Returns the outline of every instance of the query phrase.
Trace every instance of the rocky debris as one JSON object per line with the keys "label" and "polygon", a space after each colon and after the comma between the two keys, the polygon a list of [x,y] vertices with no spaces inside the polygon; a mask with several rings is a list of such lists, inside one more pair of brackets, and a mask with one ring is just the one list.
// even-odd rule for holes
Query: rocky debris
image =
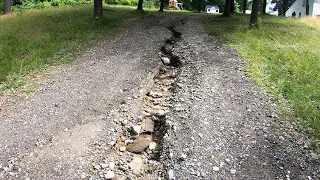
{"label": "rocky debris", "polygon": [[168,173],[167,178],[170,180],[174,180],[175,179],[174,175],[174,172],[171,168],[169,171],[168,169],[167,175]]}
{"label": "rocky debris", "polygon": [[115,177],[115,173],[112,171],[108,171],[104,176],[104,177],[106,180],[110,180],[114,178]]}
{"label": "rocky debris", "polygon": [[148,147],[149,147],[150,142],[151,144],[152,139],[151,135],[149,135],[143,134],[145,135],[141,135],[136,138],[132,144],[127,145],[127,150],[130,152],[136,153],[140,153]]}
{"label": "rocky debris", "polygon": [[164,65],[169,65],[170,63],[170,59],[167,57],[161,57],[161,60]]}

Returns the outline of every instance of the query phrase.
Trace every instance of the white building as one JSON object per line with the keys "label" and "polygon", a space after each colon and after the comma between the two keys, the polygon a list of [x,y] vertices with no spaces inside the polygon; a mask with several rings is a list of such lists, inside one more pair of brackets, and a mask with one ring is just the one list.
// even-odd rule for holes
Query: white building
{"label": "white building", "polygon": [[272,0],[269,0],[266,6],[265,12],[268,14],[273,15],[279,16],[278,15],[278,9],[274,10],[274,9],[276,5],[276,3],[272,3]]}
{"label": "white building", "polygon": [[219,13],[219,7],[215,5],[206,5],[205,9],[207,13]]}
{"label": "white building", "polygon": [[[296,18],[306,16],[306,0],[296,0],[292,5],[286,12],[285,15],[286,17],[290,17],[295,16]],[[313,17],[320,16],[320,0],[308,0],[309,6],[309,15]]]}

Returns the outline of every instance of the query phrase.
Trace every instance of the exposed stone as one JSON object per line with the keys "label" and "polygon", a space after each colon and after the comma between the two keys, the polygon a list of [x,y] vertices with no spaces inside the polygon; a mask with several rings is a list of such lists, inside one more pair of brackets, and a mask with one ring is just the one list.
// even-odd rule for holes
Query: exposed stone
{"label": "exposed stone", "polygon": [[114,178],[115,177],[115,173],[112,171],[108,171],[104,176],[105,179],[110,180]]}
{"label": "exposed stone", "polygon": [[161,60],[164,65],[169,65],[170,63],[170,59],[167,57],[161,57]]}
{"label": "exposed stone", "polygon": [[122,152],[126,151],[126,147],[124,146],[122,146],[118,149]]}
{"label": "exposed stone", "polygon": [[155,142],[151,142],[149,145],[149,149],[152,150],[154,150],[156,147],[156,143]]}
{"label": "exposed stone", "polygon": [[218,167],[213,167],[214,172],[215,171],[219,171],[221,169]]}
{"label": "exposed stone", "polygon": [[127,147],[127,150],[130,152],[136,153],[140,153],[141,152],[148,147],[152,139],[151,135],[142,135],[138,136],[136,140],[131,144],[130,143]]}
{"label": "exposed stone", "polygon": [[154,124],[153,120],[152,120],[148,118],[144,118],[142,122],[142,131],[145,132],[150,132],[152,133],[154,129]]}
{"label": "exposed stone", "polygon": [[113,162],[109,162],[109,167],[112,171],[115,167],[115,162],[111,161]]}
{"label": "exposed stone", "polygon": [[135,126],[133,126],[132,130],[133,128],[133,132],[135,135],[139,135],[141,131],[141,126],[137,125]]}
{"label": "exposed stone", "polygon": [[171,168],[167,173],[168,177],[166,177],[170,180],[174,180],[175,179],[174,176],[174,172]]}
{"label": "exposed stone", "polygon": [[141,172],[143,163],[142,159],[139,157],[134,157],[132,161],[128,164],[130,168],[133,172],[135,174],[139,174]]}

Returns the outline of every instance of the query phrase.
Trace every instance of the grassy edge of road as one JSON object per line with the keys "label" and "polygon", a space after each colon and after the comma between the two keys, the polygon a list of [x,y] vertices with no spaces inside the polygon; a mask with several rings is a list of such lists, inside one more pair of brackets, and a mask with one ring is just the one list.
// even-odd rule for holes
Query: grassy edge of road
{"label": "grassy edge of road", "polygon": [[305,130],[307,130],[317,142],[315,147],[319,147],[320,131],[320,50],[320,19],[306,18],[295,19],[271,16],[266,15],[259,18],[260,28],[254,30],[248,29],[249,15],[237,14],[230,18],[225,18],[218,16],[213,16],[209,17],[204,29],[211,34],[216,35],[225,41],[230,47],[234,48],[237,52],[244,60],[246,73],[260,86],[261,86],[268,92],[274,95],[275,99],[279,104],[280,110],[278,112],[280,119],[299,122]]}
{"label": "grassy edge of road", "polygon": [[[20,13],[14,13],[7,15],[0,16],[0,91],[0,95],[9,90],[14,92],[16,88],[20,87],[27,83],[34,74],[41,74],[42,70],[48,65],[56,65],[69,62],[73,56],[81,54],[85,48],[94,42],[107,38],[117,33],[123,28],[133,23],[130,19],[143,15],[148,14],[148,12],[142,12],[134,10],[133,8],[124,6],[118,7],[107,6],[105,16],[97,21],[93,17],[93,5],[76,5],[70,6],[46,9],[38,10],[30,10]],[[36,89],[36,85],[30,87],[25,90],[27,93]]]}

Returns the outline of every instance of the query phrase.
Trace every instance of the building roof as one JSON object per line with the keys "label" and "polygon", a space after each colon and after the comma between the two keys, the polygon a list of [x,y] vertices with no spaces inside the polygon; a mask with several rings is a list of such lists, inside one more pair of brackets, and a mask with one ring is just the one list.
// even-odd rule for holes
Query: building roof
{"label": "building roof", "polygon": [[219,7],[216,5],[206,5],[206,9],[214,9],[219,10]]}

